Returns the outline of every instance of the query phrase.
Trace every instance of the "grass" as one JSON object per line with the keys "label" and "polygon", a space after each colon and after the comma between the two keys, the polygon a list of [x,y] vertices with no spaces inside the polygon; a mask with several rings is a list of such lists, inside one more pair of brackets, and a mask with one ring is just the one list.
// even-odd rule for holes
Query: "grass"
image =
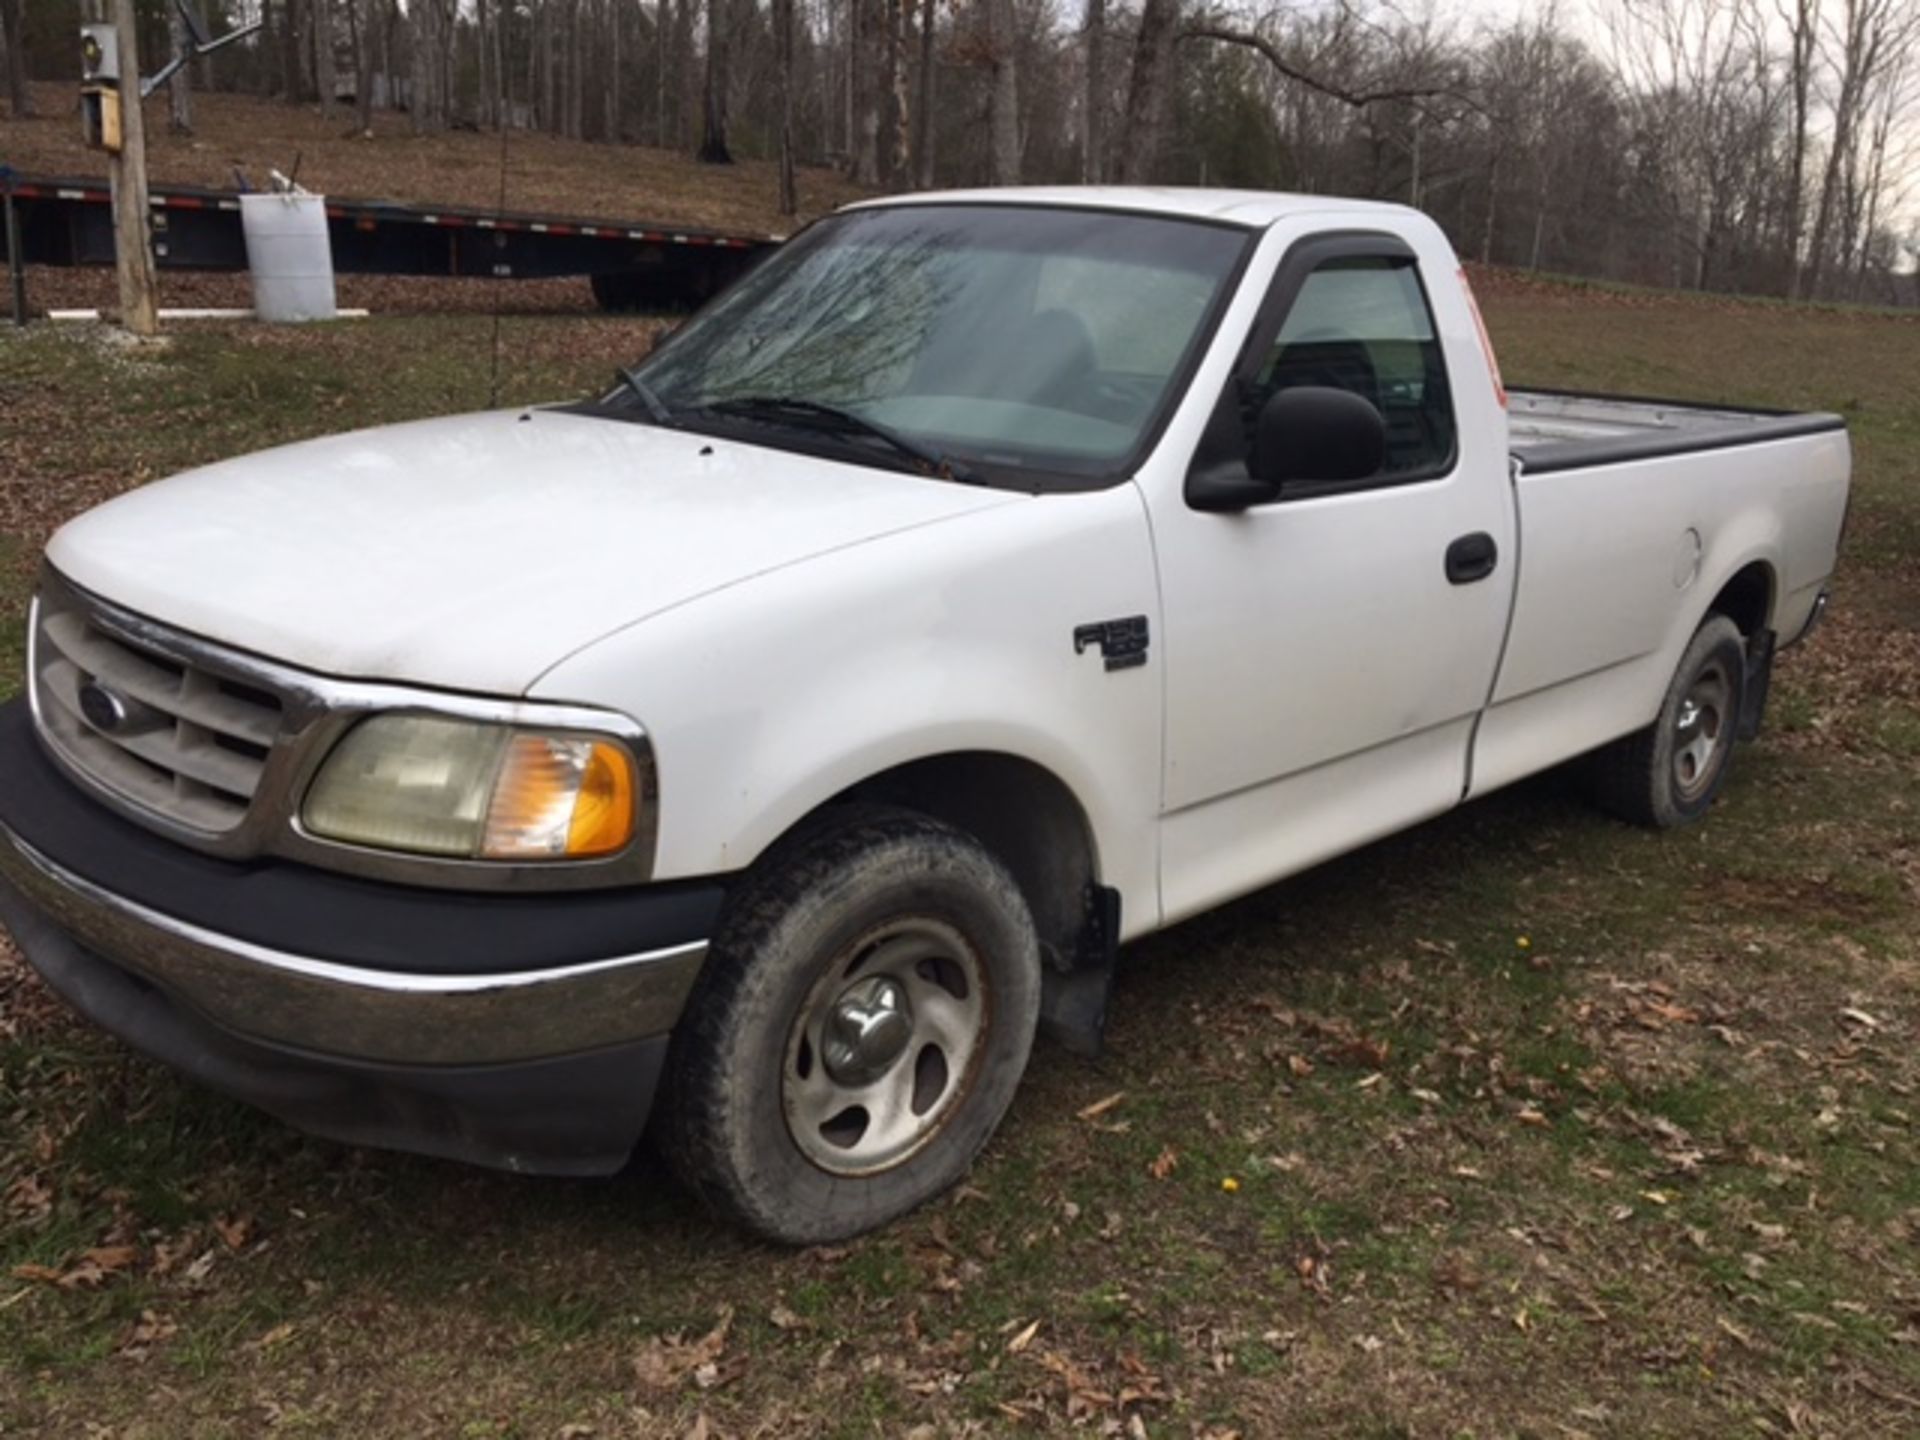
{"label": "grass", "polygon": [[[131,1247],[88,1285],[0,1278],[0,1433],[587,1435],[897,1435],[1144,1426],[1150,1435],[1901,1435],[1920,1429],[1920,1067],[1912,1037],[1920,1020],[1920,603],[1920,327],[1863,314],[1489,284],[1487,317],[1515,380],[1846,411],[1860,471],[1835,614],[1814,642],[1782,657],[1772,725],[1703,827],[1653,836],[1599,819],[1560,776],[1546,776],[1142,943],[1126,955],[1102,1060],[1039,1053],[1014,1112],[967,1188],[928,1211],[849,1247],[772,1252],[711,1223],[652,1168],[611,1183],[530,1181],[310,1141],[153,1067],[72,1019],[14,962],[0,958],[0,1277]],[[300,435],[481,405],[490,394],[486,321],[428,317],[297,331],[195,327],[150,350],[45,327],[0,342],[0,688],[13,685],[34,556],[57,520],[133,482]],[[644,320],[509,317],[502,403],[579,391],[646,343]],[[731,1311],[713,1366],[649,1387],[634,1363],[707,1338]],[[1090,1122],[1077,1113],[1112,1093],[1126,1097]]]}

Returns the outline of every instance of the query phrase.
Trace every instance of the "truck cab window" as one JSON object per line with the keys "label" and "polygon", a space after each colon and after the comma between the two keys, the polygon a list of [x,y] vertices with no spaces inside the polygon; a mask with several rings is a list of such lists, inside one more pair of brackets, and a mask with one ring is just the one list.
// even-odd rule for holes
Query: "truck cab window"
{"label": "truck cab window", "polygon": [[1307,276],[1258,372],[1246,414],[1251,418],[1272,394],[1300,385],[1339,388],[1360,395],[1383,413],[1387,431],[1386,457],[1379,477],[1384,483],[1437,476],[1450,466],[1454,453],[1456,430],[1443,354],[1415,265],[1405,259],[1344,256],[1321,265]]}

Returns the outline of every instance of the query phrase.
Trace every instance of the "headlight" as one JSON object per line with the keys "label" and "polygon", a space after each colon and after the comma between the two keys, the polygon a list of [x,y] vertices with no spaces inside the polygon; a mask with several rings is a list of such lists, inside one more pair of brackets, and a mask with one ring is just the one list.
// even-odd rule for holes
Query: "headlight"
{"label": "headlight", "polygon": [[324,762],[305,798],[301,820],[310,834],[369,847],[451,857],[497,860],[572,859],[608,855],[624,847],[634,834],[637,791],[633,755],[614,739],[568,732],[546,732],[431,715],[394,714],[365,719],[346,734]]}

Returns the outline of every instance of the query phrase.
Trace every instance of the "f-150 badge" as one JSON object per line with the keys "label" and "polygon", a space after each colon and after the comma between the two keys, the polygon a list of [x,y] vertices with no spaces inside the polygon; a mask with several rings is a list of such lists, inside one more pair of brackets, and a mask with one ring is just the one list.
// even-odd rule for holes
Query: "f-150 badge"
{"label": "f-150 badge", "polygon": [[1083,653],[1090,647],[1098,646],[1105,659],[1105,669],[1111,671],[1141,666],[1146,663],[1149,640],[1148,619],[1144,614],[1117,619],[1076,626],[1073,637],[1075,654]]}

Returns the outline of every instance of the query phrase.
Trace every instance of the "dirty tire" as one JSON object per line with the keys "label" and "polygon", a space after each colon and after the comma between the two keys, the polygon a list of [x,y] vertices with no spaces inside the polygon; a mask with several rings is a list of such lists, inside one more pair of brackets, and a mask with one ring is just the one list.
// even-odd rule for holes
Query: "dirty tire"
{"label": "dirty tire", "polygon": [[[711,1208],[766,1239],[798,1245],[835,1242],[880,1226],[960,1182],[1006,1111],[1029,1057],[1039,1009],[1040,957],[1034,923],[1019,888],[1004,866],[971,837],[944,823],[891,807],[851,806],[775,847],[751,872],[730,901],[674,1039],[656,1131],[658,1143],[676,1172]],[[910,1113],[921,1103],[918,1076],[908,1081],[909,1105],[874,1105],[870,1124],[905,1122],[903,1152],[860,1174],[823,1168],[838,1159],[802,1121],[810,1085],[832,1080],[827,1061],[808,1047],[808,1016],[831,1015],[835,987],[870,974],[887,936],[901,926],[939,935],[958,947],[971,977],[966,1063],[927,1088],[941,1097],[928,1120]],[[915,1030],[901,1063],[927,1057]],[[942,1014],[935,994],[915,1016]],[[905,960],[929,973],[945,961]]]}
{"label": "dirty tire", "polygon": [[1728,774],[1743,699],[1746,650],[1743,636],[1731,619],[1711,613],[1695,633],[1681,659],[1654,723],[1599,750],[1588,760],[1588,782],[1596,803],[1624,820],[1655,828],[1670,828],[1698,820],[1712,804]]}

